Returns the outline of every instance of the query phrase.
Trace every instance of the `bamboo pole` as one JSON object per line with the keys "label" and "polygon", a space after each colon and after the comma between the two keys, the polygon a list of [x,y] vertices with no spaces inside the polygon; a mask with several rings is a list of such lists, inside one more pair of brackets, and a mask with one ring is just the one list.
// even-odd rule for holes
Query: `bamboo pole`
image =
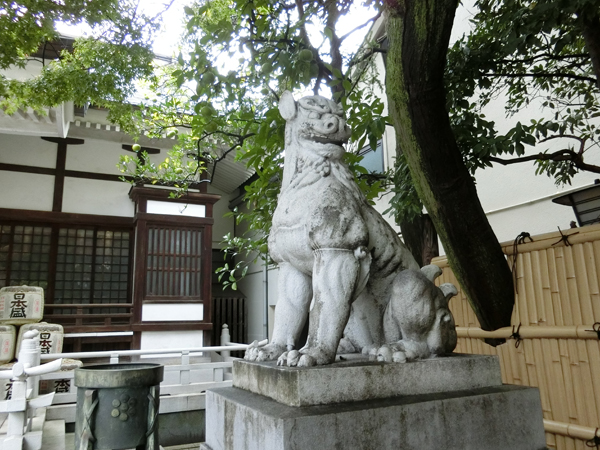
{"label": "bamboo pole", "polygon": [[540,262],[542,252],[538,251],[532,253],[531,263],[532,261],[532,276],[531,283],[533,287],[533,296],[536,303],[537,316],[536,317],[536,323],[546,324],[547,320],[546,303],[545,305],[543,290],[543,278],[541,270],[542,266]]}
{"label": "bamboo pole", "polygon": [[[536,339],[532,341],[533,347],[533,355],[535,359],[533,366],[536,373],[537,385],[539,388],[542,406],[542,410],[546,412],[551,410],[550,406],[550,402],[548,394],[548,384],[546,378],[546,373],[543,366],[544,354],[542,346],[542,339]],[[540,357],[540,361],[536,360]]]}
{"label": "bamboo pole", "polygon": [[567,393],[566,380],[563,369],[562,346],[561,344],[562,340],[557,339],[553,339],[552,358],[553,362],[552,367],[552,374],[554,382],[554,387],[553,391],[559,406],[553,410],[552,419],[566,421],[569,419],[569,413],[567,397]]}
{"label": "bamboo pole", "polygon": [[598,428],[593,428],[591,427],[573,424],[544,419],[543,422],[545,431],[551,433],[557,434],[572,438],[584,440],[590,440],[597,436],[600,440],[600,434]]}
{"label": "bamboo pole", "polygon": [[[518,330],[521,339],[598,339],[598,335],[593,329],[593,325],[575,325],[571,326],[521,326]],[[456,327],[457,334],[459,338],[473,338],[477,339],[496,338],[500,338],[509,339],[513,332],[517,332],[517,327],[504,327],[494,331],[487,331],[474,327]]]}
{"label": "bamboo pole", "polygon": [[580,292],[579,287],[577,282],[578,278],[576,274],[575,262],[577,250],[581,250],[581,245],[572,246],[565,249],[565,273],[570,300],[575,300],[569,303],[572,320],[571,324],[576,325],[584,323],[581,313],[581,300],[584,293]]}
{"label": "bamboo pole", "polygon": [[[540,340],[542,347],[543,357],[541,363],[544,372],[547,379],[547,386],[553,386],[554,382],[553,373],[553,368],[552,347],[554,343],[557,347],[556,340],[542,339]],[[554,416],[552,412],[559,408],[560,402],[556,397],[557,391],[554,389],[547,389],[546,394],[549,400],[548,414],[552,419]]]}
{"label": "bamboo pole", "polygon": [[533,267],[534,263],[533,253],[528,253],[523,256],[523,277],[522,282],[525,295],[523,308],[527,315],[527,319],[521,322],[527,325],[537,324],[540,317],[537,306],[533,280],[534,280],[534,271]]}
{"label": "bamboo pole", "polygon": [[579,312],[581,319],[581,323],[589,322],[593,317],[593,310],[591,302],[591,298],[590,285],[587,268],[589,263],[592,264],[587,255],[586,246],[590,243],[584,243],[586,244],[576,246],[574,250],[573,258],[575,274],[576,272],[575,280],[577,284],[577,289],[579,293]]}
{"label": "bamboo pole", "polygon": [[[535,241],[522,244],[517,247],[518,253],[524,253],[547,248],[555,244],[554,246],[564,246],[564,243],[558,243],[561,238],[561,234],[557,231],[532,237]],[[591,225],[584,228],[579,228],[576,230],[563,230],[563,234],[568,236],[569,244],[573,245],[585,242],[600,240],[600,225]],[[513,241],[500,243],[505,254],[509,255],[513,255]]]}
{"label": "bamboo pole", "polygon": [[586,305],[585,311],[581,311],[584,317],[600,317],[600,309],[596,315],[594,309],[594,305],[600,305],[600,292],[598,284],[597,263],[595,256],[594,243],[589,242],[584,244],[585,265],[584,266],[586,273],[588,283],[589,297],[590,295],[589,301]]}
{"label": "bamboo pole", "polygon": [[588,350],[590,369],[591,373],[596,375],[592,377],[590,387],[594,395],[596,412],[598,419],[600,419],[600,379],[597,375],[600,371],[600,347],[598,343],[590,341],[586,341],[586,346]]}
{"label": "bamboo pole", "polygon": [[546,324],[551,326],[556,325],[556,323],[552,301],[552,292],[550,280],[548,260],[548,251],[544,250],[539,252],[539,265],[540,280],[542,287],[542,293],[545,315],[544,317]]}
{"label": "bamboo pole", "polygon": [[593,261],[594,266],[589,269],[591,273],[590,278],[592,281],[591,285],[592,293],[594,297],[594,301],[592,303],[594,317],[599,318],[600,316],[600,288],[598,284],[598,281],[600,277],[600,258],[600,241],[596,241],[592,243],[590,252],[594,262]]}
{"label": "bamboo pole", "polygon": [[557,273],[557,263],[556,261],[557,257],[554,248],[547,249],[548,270],[549,274],[550,288],[552,305],[555,324],[560,326],[565,325],[561,304],[561,300],[559,287]]}

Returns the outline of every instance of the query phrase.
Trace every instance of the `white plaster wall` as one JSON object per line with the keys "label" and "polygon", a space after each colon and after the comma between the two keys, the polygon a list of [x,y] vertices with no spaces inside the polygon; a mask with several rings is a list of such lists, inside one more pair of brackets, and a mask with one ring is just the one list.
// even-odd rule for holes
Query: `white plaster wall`
{"label": "white plaster wall", "polygon": [[0,208],[23,209],[29,210],[52,211],[53,196],[54,176],[4,171],[0,171]]}
{"label": "white plaster wall", "polygon": [[142,321],[201,321],[204,317],[204,304],[194,304],[188,303],[184,304],[164,303],[166,304],[152,303],[142,304]]}
{"label": "white plaster wall", "polygon": [[[265,318],[265,277],[262,264],[251,265],[245,278],[238,284],[238,288],[247,296],[248,302],[247,309],[248,307],[248,341],[261,340],[265,338],[264,322]],[[268,299],[269,309],[272,310],[277,301],[278,268],[271,267],[268,272]],[[272,317],[269,318],[271,322],[269,326],[269,337],[272,332]]]}
{"label": "white plaster wall", "polygon": [[487,217],[500,243],[501,242],[511,242],[522,232],[528,232],[533,236],[554,231],[557,231],[557,226],[562,230],[568,230],[570,227],[570,222],[576,219],[574,214],[571,208],[555,204],[547,200],[543,200],[535,202],[511,208],[511,209],[488,214]]}
{"label": "white plaster wall", "polygon": [[193,330],[185,331],[145,331],[141,333],[141,350],[152,349],[168,349],[200,347],[203,346],[203,331],[197,331]]}
{"label": "white plaster wall", "polygon": [[238,288],[247,296],[247,308],[248,314],[247,318],[248,334],[248,343],[257,340],[261,340],[265,338],[264,327],[264,301],[263,278],[262,272],[253,273],[249,272],[243,280],[238,284]]}
{"label": "white plaster wall", "polygon": [[39,61],[32,60],[27,63],[25,68],[21,68],[17,66],[12,66],[7,69],[0,71],[3,75],[10,79],[22,80],[26,80],[40,74],[43,68],[43,64]]}
{"label": "white plaster wall", "polygon": [[527,231],[533,235],[557,230],[558,225],[562,229],[568,228],[571,221],[576,219],[571,207],[552,203],[551,199],[571,190],[592,185],[598,174],[586,173],[580,173],[575,176],[571,186],[557,187],[552,179],[544,175],[535,175],[533,165],[529,163],[522,163],[514,166],[496,166],[492,168],[479,171],[476,175],[476,185],[479,197],[483,208],[486,213],[494,231],[501,242],[515,239],[520,232]]}
{"label": "white plaster wall", "polygon": [[83,145],[69,145],[67,149],[66,169],[71,170],[120,175],[121,173],[117,167],[120,155],[125,154],[133,155],[135,154],[123,150],[120,143],[88,138],[85,138]]}
{"label": "white plaster wall", "polygon": [[48,168],[54,168],[56,163],[57,144],[43,140],[39,137],[0,134],[0,162],[10,164],[15,164]]}
{"label": "white plaster wall", "polygon": [[277,267],[271,267],[268,273],[269,275],[268,304],[269,304],[268,315],[268,336],[271,337],[272,336],[274,321],[274,313],[276,304],[278,297],[278,292],[279,270]]}
{"label": "white plaster wall", "polygon": [[168,215],[191,217],[202,218],[206,217],[206,206],[204,205],[177,203],[165,201],[148,200],[146,209],[147,213],[153,214]]}
{"label": "white plaster wall", "polygon": [[134,215],[134,204],[129,197],[128,193],[131,187],[128,183],[98,180],[83,179],[66,177],[65,180],[62,212],[89,214],[118,216],[131,217]]}
{"label": "white plaster wall", "polygon": [[230,212],[229,207],[229,203],[234,194],[228,194],[210,185],[207,188],[208,193],[221,195],[221,199],[213,205],[213,211],[214,223],[212,233],[212,240],[213,248],[222,248],[221,242],[224,236],[228,234],[234,235],[234,228],[235,230],[234,219],[231,217],[224,217],[226,213]]}
{"label": "white plaster wall", "polygon": [[389,223],[396,233],[400,233],[400,227],[396,225],[393,217],[388,214],[383,213],[389,208],[389,204],[393,194],[389,193],[385,193],[375,200],[374,208],[383,216],[385,220]]}

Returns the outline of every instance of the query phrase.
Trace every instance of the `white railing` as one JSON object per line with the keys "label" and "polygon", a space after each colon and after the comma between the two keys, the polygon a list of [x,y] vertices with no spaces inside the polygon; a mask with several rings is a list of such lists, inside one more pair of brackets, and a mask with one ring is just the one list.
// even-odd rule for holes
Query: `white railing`
{"label": "white railing", "polygon": [[[170,413],[205,409],[205,391],[212,388],[232,386],[231,370],[234,358],[230,357],[230,351],[244,351],[249,345],[229,342],[228,326],[224,324],[220,340],[224,345],[216,346],[137,350],[42,354],[39,358],[43,361],[65,358],[85,360],[108,358],[110,364],[116,364],[124,357],[145,360],[151,356],[154,363],[157,358],[170,357],[169,364],[164,364],[164,378],[160,388],[160,413]],[[76,388],[73,383],[74,370],[56,371],[39,376],[41,392],[55,392],[52,404],[47,410],[46,415],[47,420],[61,419],[68,423],[75,421]],[[192,362],[190,357],[204,356],[207,361]],[[172,364],[173,357],[179,358],[178,363]]]}
{"label": "white railing", "polygon": [[29,450],[40,450],[42,443],[42,431],[33,427],[33,416],[37,409],[49,406],[55,394],[51,393],[44,396],[38,396],[38,384],[40,376],[60,369],[62,361],[60,359],[41,365],[40,360],[39,331],[31,330],[24,333],[24,338],[21,343],[21,347],[17,361],[10,370],[0,371],[0,380],[10,380],[12,392],[9,400],[0,402],[0,413],[7,415],[7,427],[6,437],[2,439],[2,449],[7,450],[21,450],[25,447]]}
{"label": "white railing", "polygon": [[87,359],[110,358],[110,364],[119,363],[120,358],[126,356],[142,357],[145,356],[160,356],[179,355],[184,358],[191,356],[201,356],[215,352],[227,352],[239,350],[242,351],[246,349],[248,345],[244,344],[231,343],[231,344],[219,346],[195,347],[156,349],[107,351],[85,352],[63,353],[45,354],[41,355],[41,360],[52,360],[60,358],[83,359]]}

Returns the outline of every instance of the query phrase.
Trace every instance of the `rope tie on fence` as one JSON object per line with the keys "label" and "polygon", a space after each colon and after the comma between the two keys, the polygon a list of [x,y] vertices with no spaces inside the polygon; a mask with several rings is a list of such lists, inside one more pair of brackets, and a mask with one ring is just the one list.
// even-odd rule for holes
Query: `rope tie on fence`
{"label": "rope tie on fence", "polygon": [[600,339],[600,322],[595,322],[593,325],[592,330],[584,330],[587,331],[592,332],[596,332],[599,341]]}
{"label": "rope tie on fence", "polygon": [[567,247],[573,245],[568,241],[569,237],[579,233],[579,232],[572,233],[569,235],[565,235],[560,228],[561,227],[557,227],[561,236],[559,240],[551,245],[552,246],[556,245],[562,242],[564,242]]}
{"label": "rope tie on fence", "polygon": [[519,251],[518,250],[518,246],[525,243],[528,238],[530,242],[534,242],[529,232],[521,232],[515,239],[513,245],[513,260],[511,270],[513,275],[513,279],[515,288],[515,292],[518,293],[517,276],[517,260]]}
{"label": "rope tie on fence", "polygon": [[[89,443],[92,443],[96,441],[92,428],[92,416],[97,405],[99,401],[95,392],[95,391],[88,390],[86,393],[83,404],[84,421],[83,422],[80,438],[80,449],[86,449],[89,447]],[[88,407],[86,410],[86,405]]]}
{"label": "rope tie on fence", "polygon": [[152,407],[154,411],[150,422],[148,425],[148,429],[145,436],[148,437],[155,432],[158,421],[157,421],[159,413],[159,398],[151,393],[149,393],[147,397],[148,397],[150,407]]}
{"label": "rope tie on fence", "polygon": [[586,441],[586,443],[585,443],[587,447],[591,447],[600,448],[600,438],[598,435],[599,428],[596,428],[595,432],[594,433],[594,437]]}
{"label": "rope tie on fence", "polygon": [[515,339],[515,348],[518,348],[522,340],[522,339],[519,333],[521,325],[521,323],[518,324],[516,331],[514,324],[512,327],[512,334],[508,337],[511,339]]}

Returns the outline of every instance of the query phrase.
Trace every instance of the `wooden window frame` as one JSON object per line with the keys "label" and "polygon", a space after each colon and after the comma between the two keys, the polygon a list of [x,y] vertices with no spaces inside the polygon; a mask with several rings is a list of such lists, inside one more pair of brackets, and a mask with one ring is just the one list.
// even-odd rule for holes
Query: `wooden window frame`
{"label": "wooden window frame", "polygon": [[[3,223],[13,226],[51,226],[52,230],[50,261],[48,286],[45,290],[45,306],[44,317],[56,315],[55,311],[54,294],[58,241],[58,228],[92,227],[95,229],[121,231],[130,232],[129,253],[128,288],[128,303],[120,303],[118,307],[133,309],[133,296],[132,289],[134,258],[133,247],[135,236],[133,219],[124,217],[78,214],[43,211],[24,210],[0,208],[0,217]],[[110,331],[130,331],[133,320],[133,310],[129,325],[124,324],[106,325],[63,324],[66,333]],[[103,304],[86,304],[84,308],[102,308]],[[75,303],[74,309],[83,309],[84,307],[78,308]]]}
{"label": "wooden window frame", "polygon": [[[211,340],[212,317],[212,244],[213,206],[222,196],[198,192],[190,192],[178,198],[170,198],[173,190],[135,186],[130,191],[130,198],[136,203],[134,223],[136,231],[134,280],[133,315],[134,346],[139,347],[141,340],[141,331],[203,330],[204,340],[205,345],[209,345]],[[201,262],[201,295],[197,298],[187,298],[151,295],[146,295],[146,276],[148,252],[148,226],[159,226],[188,229],[202,229]],[[203,305],[203,319],[199,321],[142,322],[142,305],[151,303],[174,304],[190,303]],[[185,204],[205,205],[205,217],[174,216],[148,213],[147,208],[148,200],[152,200]]]}

